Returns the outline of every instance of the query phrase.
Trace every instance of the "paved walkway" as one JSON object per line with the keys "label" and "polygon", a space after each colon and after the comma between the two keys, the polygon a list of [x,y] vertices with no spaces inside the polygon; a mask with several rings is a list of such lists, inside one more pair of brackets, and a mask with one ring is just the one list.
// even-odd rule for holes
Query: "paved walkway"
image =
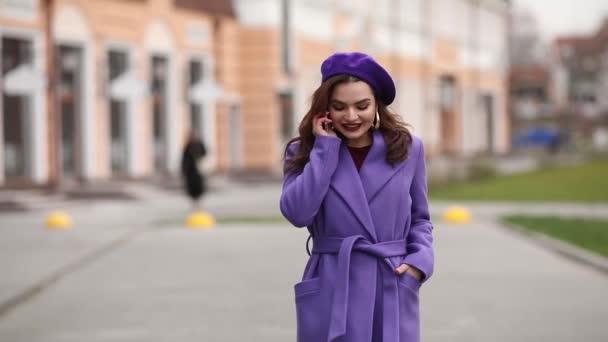
{"label": "paved walkway", "polygon": [[[142,230],[122,244],[63,275],[60,279],[0,317],[0,340],[17,342],[80,341],[263,341],[274,342],[293,341],[295,331],[292,286],[300,277],[306,256],[304,249],[305,232],[285,225],[246,226],[230,225],[217,227],[214,231],[190,231],[177,226]],[[437,257],[436,274],[421,290],[423,333],[423,341],[558,341],[608,341],[608,301],[605,295],[608,278],[541,249],[491,223],[480,223],[464,226],[438,224],[435,231]],[[15,263],[11,266],[3,262],[4,282],[24,271],[36,271],[53,262],[48,257],[62,252],[67,262],[69,250],[83,251],[105,242],[89,242],[75,231],[62,233],[63,245],[41,245],[36,253],[40,259],[38,264]],[[104,239],[104,234],[92,231],[87,234],[91,240]]]}
{"label": "paved walkway", "polygon": [[[191,208],[189,201],[178,187],[170,190],[144,184],[132,182],[114,185],[134,200],[84,201],[69,200],[58,194],[48,195],[37,192],[18,192],[0,191],[0,200],[5,199],[14,200],[24,207],[29,208],[32,215],[43,214],[54,209],[98,207],[101,202],[111,205],[115,203],[122,203],[131,208],[140,207],[145,211],[152,208],[177,215],[181,215],[188,212]],[[233,183],[223,178],[217,178],[210,181],[214,191],[207,194],[203,202],[203,207],[218,217],[235,216],[279,216],[278,201],[281,191],[281,184],[277,182],[247,183]],[[455,204],[464,206],[470,209],[476,217],[484,219],[494,219],[499,216],[512,213],[569,216],[608,218],[608,204],[570,203],[504,202],[431,200],[432,213],[439,216],[447,207]],[[0,213],[0,217],[11,216],[17,212]]]}
{"label": "paved walkway", "polygon": [[[141,200],[89,202],[57,201],[23,213],[0,214],[0,309],[0,341],[192,341],[293,341],[295,331],[292,286],[299,279],[306,257],[304,245],[307,233],[284,224],[224,225],[210,231],[190,231],[179,225],[189,210],[187,201],[177,192],[162,192],[144,185],[132,185],[128,190]],[[605,294],[608,277],[541,248],[522,237],[498,226],[492,217],[513,210],[534,210],[538,213],[603,214],[605,208],[576,205],[523,207],[512,204],[478,204],[470,204],[475,219],[471,225],[457,226],[435,222],[436,274],[421,290],[424,341],[608,341],[608,300]],[[228,185],[208,198],[204,207],[219,216],[278,215],[279,185],[266,184],[243,189]],[[50,209],[64,209],[73,216],[76,226],[72,231],[48,231],[43,228],[44,214]],[[433,202],[433,212],[439,214],[449,203]]]}

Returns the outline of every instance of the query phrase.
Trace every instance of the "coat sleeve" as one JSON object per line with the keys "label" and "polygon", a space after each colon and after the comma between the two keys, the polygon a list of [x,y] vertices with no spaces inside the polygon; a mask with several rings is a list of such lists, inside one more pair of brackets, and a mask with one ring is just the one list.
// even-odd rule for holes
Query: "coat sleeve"
{"label": "coat sleeve", "polygon": [[[329,136],[317,136],[315,140],[313,147],[311,151],[309,161],[300,173],[290,172],[286,172],[284,176],[282,192],[280,200],[280,209],[283,216],[295,226],[302,227],[310,225],[314,219],[330,186],[331,178],[337,167],[341,139]],[[296,154],[297,146],[293,144],[288,147],[286,158],[286,162]]]}
{"label": "coat sleeve", "polygon": [[424,148],[421,140],[419,140],[418,158],[416,164],[416,168],[410,190],[410,194],[412,199],[411,216],[411,227],[407,239],[407,254],[404,258],[402,263],[413,266],[420,270],[423,274],[422,281],[425,281],[432,276],[434,265],[434,253],[432,245],[433,240],[432,233],[433,227],[430,219],[430,215],[428,205],[427,191],[426,170],[424,154]]}

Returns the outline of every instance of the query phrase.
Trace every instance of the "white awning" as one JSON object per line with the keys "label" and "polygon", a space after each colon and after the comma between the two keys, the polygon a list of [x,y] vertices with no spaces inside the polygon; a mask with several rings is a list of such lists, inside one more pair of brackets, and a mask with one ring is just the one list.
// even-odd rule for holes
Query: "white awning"
{"label": "white awning", "polygon": [[4,78],[4,83],[3,87],[6,94],[11,95],[25,95],[32,94],[37,90],[43,87],[46,83],[46,79],[43,74],[34,69],[32,65],[26,64],[22,64],[7,72]]}
{"label": "white awning", "polygon": [[216,100],[221,97],[224,93],[224,89],[216,84],[212,84],[208,82],[199,82],[190,87],[189,94],[189,100],[196,102],[203,102],[207,100]]}
{"label": "white awning", "polygon": [[109,88],[109,93],[110,97],[117,99],[127,99],[139,97],[144,95],[145,91],[145,83],[138,79],[130,72],[125,72],[112,81]]}

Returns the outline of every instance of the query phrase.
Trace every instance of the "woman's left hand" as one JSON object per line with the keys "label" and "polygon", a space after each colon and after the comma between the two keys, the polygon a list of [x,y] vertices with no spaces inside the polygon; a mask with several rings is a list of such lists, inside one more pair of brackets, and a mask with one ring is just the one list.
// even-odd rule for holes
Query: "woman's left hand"
{"label": "woman's left hand", "polygon": [[413,276],[420,281],[422,278],[422,272],[416,268],[407,264],[402,264],[397,268],[396,267],[395,272],[399,275],[401,275],[407,272],[411,274]]}

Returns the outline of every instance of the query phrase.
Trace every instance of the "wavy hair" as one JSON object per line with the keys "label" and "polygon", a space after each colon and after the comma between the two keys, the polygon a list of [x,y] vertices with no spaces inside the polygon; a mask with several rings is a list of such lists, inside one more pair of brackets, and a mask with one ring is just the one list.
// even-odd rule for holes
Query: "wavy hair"
{"label": "wavy hair", "polygon": [[[309,160],[310,153],[314,145],[315,137],[313,133],[313,119],[316,114],[328,111],[331,97],[336,86],[343,83],[352,82],[358,82],[362,80],[354,76],[345,74],[339,74],[328,79],[320,85],[312,95],[310,109],[299,124],[299,136],[292,139],[287,143],[284,153],[284,159],[286,159],[289,147],[292,143],[299,142],[299,148],[295,155],[286,162],[284,172],[300,172]],[[400,116],[394,113],[385,105],[378,101],[378,96],[374,93],[380,119],[380,127],[378,128],[381,132],[387,147],[386,159],[388,163],[394,165],[407,159],[409,150],[412,140],[412,136],[405,123]],[[337,131],[338,136],[342,139],[345,138]]]}

